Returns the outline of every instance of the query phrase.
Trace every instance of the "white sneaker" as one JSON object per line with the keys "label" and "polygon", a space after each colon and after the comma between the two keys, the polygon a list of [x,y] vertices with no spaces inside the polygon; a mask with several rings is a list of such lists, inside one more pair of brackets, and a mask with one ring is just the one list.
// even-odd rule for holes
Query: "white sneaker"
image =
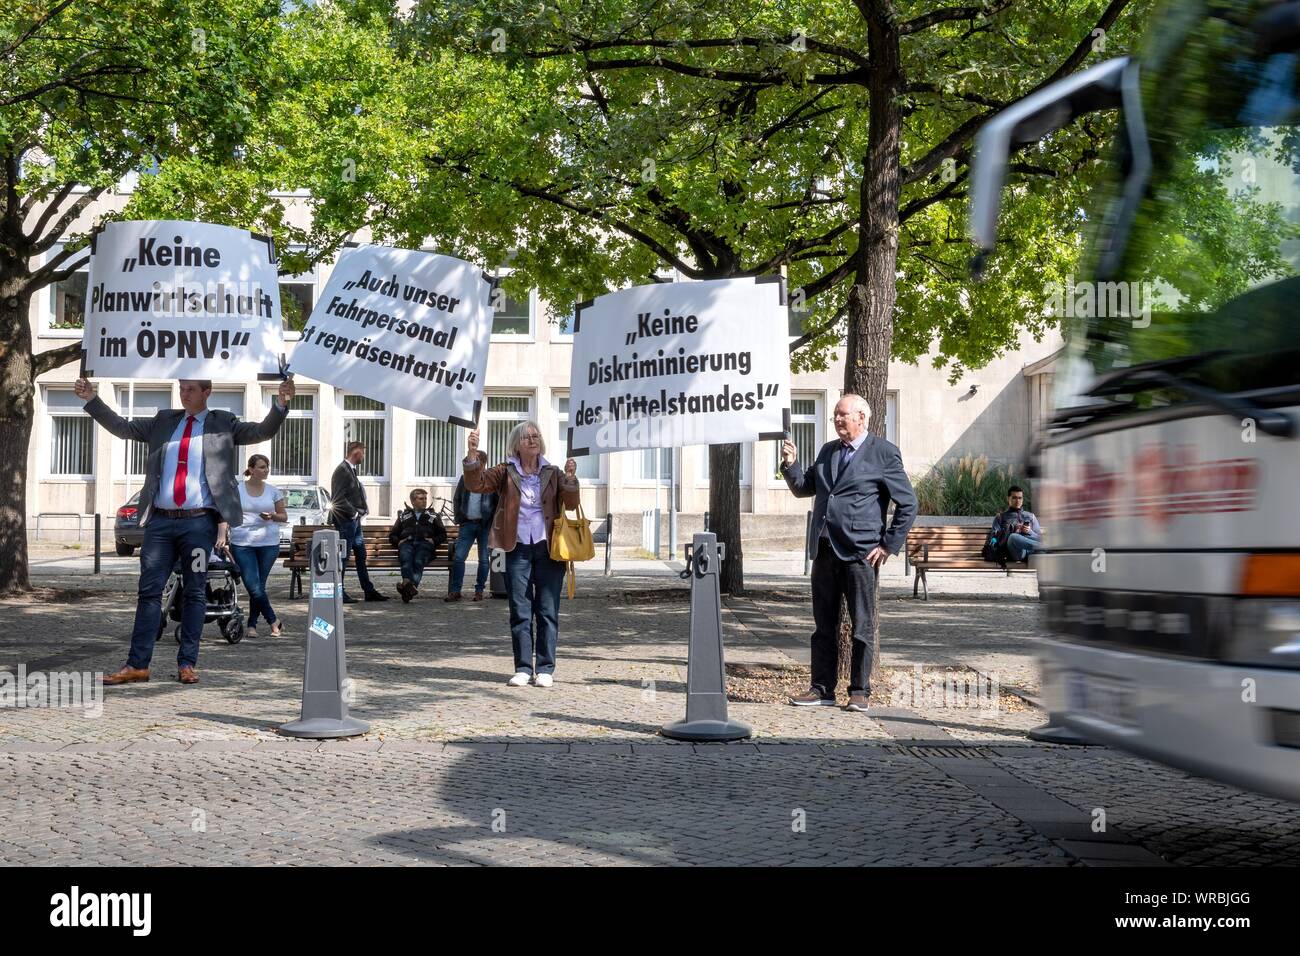
{"label": "white sneaker", "polygon": [[508,686],[517,687],[526,686],[530,680],[530,675],[525,672],[516,672],[508,681]]}
{"label": "white sneaker", "polygon": [[553,683],[553,678],[551,674],[547,673],[538,673],[534,679],[535,685],[539,687],[550,687]]}

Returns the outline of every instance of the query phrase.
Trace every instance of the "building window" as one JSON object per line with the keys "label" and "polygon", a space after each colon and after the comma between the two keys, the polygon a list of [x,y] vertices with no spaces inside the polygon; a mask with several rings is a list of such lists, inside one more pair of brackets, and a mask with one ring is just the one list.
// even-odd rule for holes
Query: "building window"
{"label": "building window", "polygon": [[383,478],[385,474],[387,410],[384,403],[358,395],[343,395],[343,429],[344,449],[350,441],[360,441],[365,445],[366,455],[358,470],[359,477]]}
{"label": "building window", "polygon": [[886,411],[886,423],[885,434],[888,441],[897,446],[899,441],[898,430],[898,412],[897,408],[898,398],[898,393],[890,390],[887,394]]}
{"label": "building window", "polygon": [[[670,448],[660,449],[643,449],[635,453],[638,464],[638,478],[643,481],[654,482],[658,476],[659,484],[668,485],[672,483],[673,475],[674,449]],[[656,475],[656,454],[658,458],[658,475]]]}
{"label": "building window", "polygon": [[316,302],[317,288],[317,279],[314,267],[310,272],[280,277],[279,282],[283,330],[287,332],[302,332]]}
{"label": "building window", "polygon": [[70,389],[51,389],[46,392],[46,404],[51,418],[50,431],[51,437],[49,471],[50,476],[89,478],[94,476],[94,421],[84,411],[84,402]]}
{"label": "building window", "polygon": [[[270,458],[273,472],[278,476],[297,478],[313,482],[315,473],[315,394],[299,391],[290,401],[286,417],[271,442]],[[268,407],[275,398],[277,393],[267,392],[266,397]]]}
{"label": "building window", "polygon": [[[530,338],[532,334],[532,302],[533,296],[531,292],[522,299],[516,299],[505,292],[498,284],[493,290],[490,300],[493,310],[492,336],[508,336],[516,338]],[[498,270],[494,277],[498,279],[510,274],[510,270]]]}
{"label": "building window", "polygon": [[[822,441],[822,416],[820,410],[821,400],[815,397],[791,397],[791,439],[798,448],[798,466],[805,471],[812,466],[820,449]],[[778,440],[773,443],[774,451],[774,478],[779,481],[784,479],[780,472],[781,450],[782,441]]]}
{"label": "building window", "polygon": [[422,479],[455,478],[460,475],[464,446],[461,428],[446,422],[419,416],[415,423],[415,476]]}
{"label": "building window", "polygon": [[[120,413],[131,421],[151,421],[157,413],[171,408],[171,389],[136,388],[132,399],[130,388],[119,386],[117,390],[117,405]],[[125,461],[124,472],[128,477],[139,478],[146,474],[148,453],[148,443],[128,440],[125,443]]]}
{"label": "building window", "polygon": [[576,305],[554,321],[551,327],[551,338],[556,341],[573,342],[573,329],[576,319]]}
{"label": "building window", "polygon": [[[699,462],[697,483],[701,485],[707,485],[710,475],[709,446],[698,446]],[[751,479],[750,475],[751,469],[751,446],[747,444],[741,444],[740,481],[740,486],[749,486]]]}
{"label": "building window", "polygon": [[[50,284],[48,293],[49,297],[46,311],[49,330],[83,330],[88,291],[89,261],[87,257],[81,268],[66,279]],[[46,262],[61,252],[65,246],[60,242],[49,251]],[[67,266],[86,253],[82,250],[64,262],[62,268]]]}
{"label": "building window", "polygon": [[487,452],[489,465],[505,461],[508,455],[507,440],[510,432],[519,422],[531,419],[531,397],[526,395],[496,395],[487,397]]}
{"label": "building window", "polygon": [[[569,399],[566,395],[553,397],[557,426],[557,435],[552,445],[554,452],[548,457],[557,463],[567,459],[567,432],[569,425]],[[578,478],[586,480],[599,481],[601,470],[601,455],[587,455],[575,458]]]}
{"label": "building window", "polygon": [[227,389],[214,389],[210,394],[208,400],[208,408],[226,411],[241,419],[244,419],[244,393],[242,389],[237,390]]}

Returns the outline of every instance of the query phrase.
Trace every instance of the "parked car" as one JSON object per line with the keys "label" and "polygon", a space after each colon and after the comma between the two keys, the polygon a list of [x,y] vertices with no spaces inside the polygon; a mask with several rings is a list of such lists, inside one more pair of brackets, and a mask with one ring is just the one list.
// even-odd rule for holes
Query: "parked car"
{"label": "parked car", "polygon": [[285,493],[285,507],[289,522],[280,526],[281,555],[286,555],[290,553],[293,526],[303,523],[308,524],[328,524],[330,501],[329,492],[324,487],[299,485],[295,486],[277,485]]}
{"label": "parked car", "polygon": [[[285,508],[290,522],[280,526],[281,553],[285,555],[289,554],[293,526],[300,523],[313,524],[325,524],[328,520],[330,498],[327,489],[317,486],[279,486],[285,495]],[[130,557],[142,543],[143,531],[139,525],[139,492],[137,491],[116,513],[114,533],[117,555]]]}
{"label": "parked car", "polygon": [[117,555],[127,557],[132,556],[136,548],[142,546],[143,532],[139,525],[139,506],[140,492],[137,491],[117,510],[114,529],[114,535]]}

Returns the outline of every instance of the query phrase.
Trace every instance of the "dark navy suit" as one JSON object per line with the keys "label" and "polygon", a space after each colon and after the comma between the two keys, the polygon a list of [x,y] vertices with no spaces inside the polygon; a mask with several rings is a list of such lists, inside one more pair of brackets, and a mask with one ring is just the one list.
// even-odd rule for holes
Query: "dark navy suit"
{"label": "dark navy suit", "polygon": [[[815,555],[811,577],[815,629],[812,636],[812,683],[826,699],[833,698],[838,678],[838,616],[842,596],[847,599],[854,636],[849,692],[868,694],[872,657],[872,623],[875,612],[876,571],[865,559],[877,545],[894,555],[900,551],[916,514],[916,500],[896,445],[868,434],[843,468],[843,444],[838,438],[822,447],[812,467],[805,473],[796,462],[781,469],[791,491],[798,497],[814,497],[811,551]],[[892,500],[896,506],[893,518],[887,527],[887,509]]]}

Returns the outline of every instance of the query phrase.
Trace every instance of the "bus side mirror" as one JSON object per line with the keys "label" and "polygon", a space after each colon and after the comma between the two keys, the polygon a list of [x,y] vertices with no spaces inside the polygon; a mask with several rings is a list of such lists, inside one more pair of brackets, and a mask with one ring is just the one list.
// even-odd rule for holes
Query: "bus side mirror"
{"label": "bus side mirror", "polygon": [[1097,65],[1080,73],[1066,77],[1012,104],[987,122],[977,136],[972,171],[970,235],[980,249],[971,268],[977,278],[982,274],[984,263],[996,244],[997,219],[1010,156],[1013,151],[1067,125],[1086,113],[1119,107],[1123,104],[1131,58],[1121,57]]}

